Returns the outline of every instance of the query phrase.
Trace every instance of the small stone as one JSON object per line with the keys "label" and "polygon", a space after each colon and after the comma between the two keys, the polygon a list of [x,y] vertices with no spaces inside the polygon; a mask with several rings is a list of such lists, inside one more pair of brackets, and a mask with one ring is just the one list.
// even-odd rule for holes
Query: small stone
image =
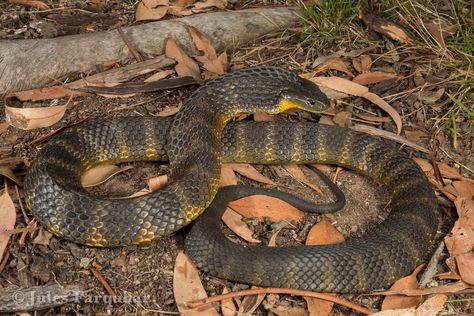
{"label": "small stone", "polygon": [[80,263],[80,267],[85,269],[89,268],[90,265],[92,260],[90,258],[84,257],[85,258],[81,258]]}

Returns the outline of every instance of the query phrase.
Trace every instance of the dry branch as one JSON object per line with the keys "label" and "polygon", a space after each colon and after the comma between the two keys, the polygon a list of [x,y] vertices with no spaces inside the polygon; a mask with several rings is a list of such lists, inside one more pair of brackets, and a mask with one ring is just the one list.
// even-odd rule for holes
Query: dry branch
{"label": "dry branch", "polygon": [[[75,72],[89,73],[97,65],[106,60],[124,60],[130,57],[130,52],[117,31],[112,31],[67,36],[50,39],[0,40],[0,95],[12,92],[41,87],[45,86],[54,80],[60,80]],[[166,39],[170,33],[188,53],[196,53],[194,45],[185,24],[193,26],[210,39],[214,47],[218,50],[231,49],[237,46],[254,40],[266,34],[284,30],[299,24],[301,12],[297,9],[288,7],[252,9],[238,11],[214,12],[133,26],[123,29],[124,34],[142,55],[150,57],[163,54]]]}
{"label": "dry branch", "polygon": [[37,286],[23,289],[15,286],[11,286],[0,290],[0,313],[8,312],[40,310],[53,307],[60,306],[67,303],[74,302],[79,302],[85,294],[83,291],[77,288],[67,289],[55,284],[54,285],[42,286]]}

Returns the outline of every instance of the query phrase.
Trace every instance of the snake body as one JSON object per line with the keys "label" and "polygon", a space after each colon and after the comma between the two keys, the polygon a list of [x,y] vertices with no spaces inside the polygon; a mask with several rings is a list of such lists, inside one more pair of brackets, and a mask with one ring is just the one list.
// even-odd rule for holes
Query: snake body
{"label": "snake body", "polygon": [[[407,155],[386,143],[369,136],[341,128],[310,123],[272,123],[228,122],[231,118],[243,113],[261,112],[276,113],[294,107],[316,112],[327,108],[327,99],[314,84],[285,69],[273,67],[243,69],[215,79],[198,89],[186,102],[174,118],[129,117],[93,122],[66,130],[46,144],[31,167],[24,182],[28,204],[42,225],[57,235],[78,243],[95,246],[113,246],[144,243],[172,233],[189,223],[209,206],[212,211],[196,224],[186,242],[186,249],[198,266],[210,274],[242,282],[266,286],[281,286],[339,292],[362,292],[387,286],[395,280],[408,273],[431,252],[439,222],[435,197],[423,172]],[[350,168],[370,177],[390,191],[392,211],[387,220],[370,233],[337,245],[310,247],[273,248],[238,246],[221,236],[217,218],[227,200],[245,194],[237,190],[226,197],[219,193],[216,201],[210,205],[217,192],[221,161],[270,164],[277,163],[328,163]],[[170,183],[166,188],[145,196],[124,200],[105,199],[92,196],[83,189],[80,183],[80,175],[94,165],[107,161],[131,161],[135,160],[170,161]]]}

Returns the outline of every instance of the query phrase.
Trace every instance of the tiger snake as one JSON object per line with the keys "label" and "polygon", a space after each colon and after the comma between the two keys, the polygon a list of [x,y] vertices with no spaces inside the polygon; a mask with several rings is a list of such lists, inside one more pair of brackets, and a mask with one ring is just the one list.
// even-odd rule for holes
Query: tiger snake
{"label": "tiger snake", "polygon": [[[344,128],[313,123],[231,121],[240,115],[261,112],[276,114],[292,108],[318,113],[328,109],[328,100],[315,84],[286,69],[275,67],[255,67],[235,71],[212,80],[199,88],[186,100],[178,113],[173,118],[143,117],[126,117],[95,121],[67,129],[48,142],[33,163],[25,179],[25,190],[29,206],[40,223],[55,235],[80,244],[101,247],[143,244],[175,232],[192,221],[208,208],[194,226],[185,243],[186,250],[200,269],[210,274],[235,281],[263,286],[284,287],[343,293],[361,293],[386,287],[424,261],[432,250],[439,223],[436,198],[423,172],[412,159],[392,145],[376,138]],[[218,195],[220,168],[223,162],[239,162],[265,164],[305,163],[325,163],[345,167],[367,176],[387,190],[390,196],[390,213],[385,221],[366,234],[335,245],[288,247],[273,247],[238,245],[225,238],[220,230],[220,217],[228,201],[251,194],[259,188],[234,187],[223,188]],[[103,162],[139,161],[170,161],[170,183],[164,188],[147,195],[123,200],[100,198],[89,193],[81,186],[80,176],[89,169]]]}

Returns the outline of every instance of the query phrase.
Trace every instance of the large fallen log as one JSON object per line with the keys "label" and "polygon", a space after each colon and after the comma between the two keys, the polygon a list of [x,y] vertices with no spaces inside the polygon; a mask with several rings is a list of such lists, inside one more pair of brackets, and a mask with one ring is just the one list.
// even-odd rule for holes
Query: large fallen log
{"label": "large fallen log", "polygon": [[[68,75],[75,72],[90,72],[97,65],[104,61],[111,60],[124,60],[130,56],[130,52],[117,31],[113,30],[106,32],[90,33],[47,39],[7,40],[0,40],[0,95],[12,92],[41,87],[45,86],[55,80],[62,80]],[[284,30],[297,25],[301,21],[299,9],[289,7],[277,7],[273,8],[252,9],[237,11],[215,12],[156,22],[124,28],[123,30],[130,42],[144,55],[149,57],[163,54],[166,39],[171,34],[178,43],[182,47],[189,53],[195,53],[195,48],[185,25],[192,25],[209,38],[217,50],[231,49],[254,40],[266,34]]]}

